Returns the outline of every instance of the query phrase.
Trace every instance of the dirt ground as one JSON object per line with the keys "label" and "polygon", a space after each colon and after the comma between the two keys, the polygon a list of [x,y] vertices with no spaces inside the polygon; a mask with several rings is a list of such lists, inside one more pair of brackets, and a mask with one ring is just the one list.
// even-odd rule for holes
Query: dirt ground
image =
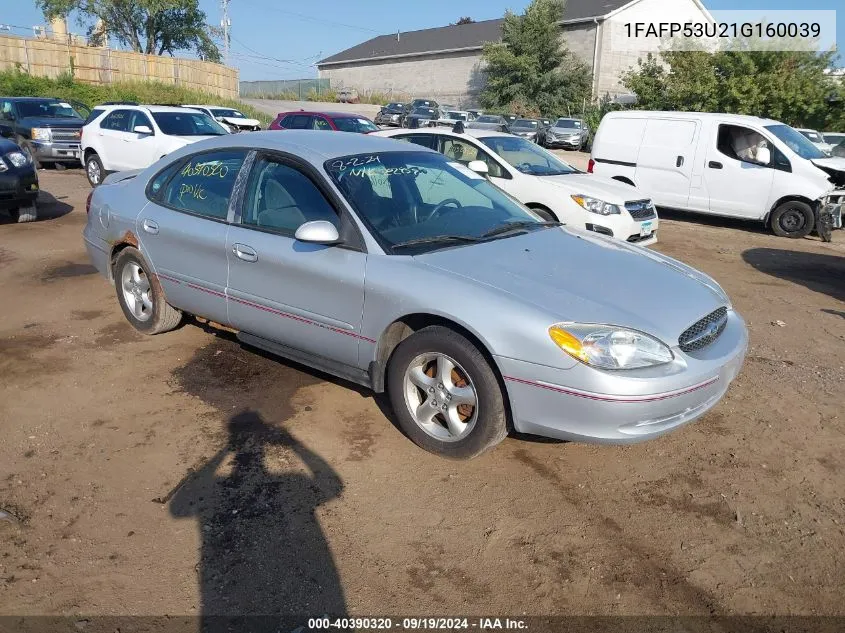
{"label": "dirt ground", "polygon": [[591,446],[513,437],[473,462],[444,461],[415,447],[392,424],[384,401],[342,381],[241,347],[230,337],[191,323],[157,338],[138,335],[121,315],[113,289],[90,267],[81,240],[88,186],[81,171],[41,171],[45,217],[33,224],[0,223],[0,510],[0,614],[106,614],[291,613],[408,614],[845,614],[845,232],[836,233],[833,244],[775,238],[753,224],[677,216],[662,219],[658,249],[708,272],[724,286],[751,329],[751,349],[743,371],[721,404],[696,423],[657,441],[628,447]]}

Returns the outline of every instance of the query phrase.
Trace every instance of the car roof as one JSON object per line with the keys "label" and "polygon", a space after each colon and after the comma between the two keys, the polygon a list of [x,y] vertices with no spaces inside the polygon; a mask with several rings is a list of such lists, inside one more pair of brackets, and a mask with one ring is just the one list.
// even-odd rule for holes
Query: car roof
{"label": "car roof", "polygon": [[184,112],[186,107],[188,108],[196,106],[168,106],[158,105],[136,104],[100,104],[91,109],[105,110],[116,109],[142,109],[152,113],[167,112]]}
{"label": "car roof", "polygon": [[405,129],[382,130],[371,135],[389,138],[403,134],[431,134],[461,138],[478,139],[493,137],[507,137],[514,138],[514,135],[497,131],[471,128],[465,128],[464,133],[457,133],[448,128],[424,128],[420,130]]}
{"label": "car roof", "polygon": [[316,130],[270,130],[233,135],[226,134],[194,143],[174,152],[168,156],[177,157],[186,156],[199,151],[228,148],[265,149],[289,153],[300,157],[318,166],[327,160],[338,157],[370,153],[419,151],[430,152],[434,151],[420,146],[411,146],[406,142],[373,135],[347,132],[328,132]]}
{"label": "car roof", "polygon": [[706,119],[716,118],[726,121],[746,122],[745,123],[762,125],[783,124],[781,121],[752,115],[746,115],[722,113],[690,112],[658,111],[634,110],[627,110],[623,111],[609,112],[604,116],[614,118],[646,118],[658,116],[662,119],[672,118],[677,119],[701,118]]}
{"label": "car roof", "polygon": [[356,113],[337,111],[315,111],[297,110],[295,111],[281,112],[276,116],[299,115],[320,115],[335,119],[340,118],[363,118],[368,119],[367,116]]}
{"label": "car roof", "polygon": [[56,97],[42,96],[30,96],[26,97],[16,96],[10,96],[8,97],[0,97],[0,98],[8,100],[19,101],[52,101],[57,102],[62,100]]}

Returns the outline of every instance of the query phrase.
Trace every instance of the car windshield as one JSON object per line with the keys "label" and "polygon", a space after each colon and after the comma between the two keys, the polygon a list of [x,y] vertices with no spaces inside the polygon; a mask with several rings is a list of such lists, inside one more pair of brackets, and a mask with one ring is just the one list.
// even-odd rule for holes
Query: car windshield
{"label": "car windshield", "polygon": [[57,118],[83,118],[73,108],[69,103],[57,101],[45,100],[39,101],[20,101],[16,104],[18,112],[20,118],[34,117]]}
{"label": "car windshield", "polygon": [[513,128],[533,129],[537,129],[538,125],[538,122],[533,120],[517,119],[512,125]]}
{"label": "car windshield", "polygon": [[817,159],[826,158],[825,154],[808,140],[805,136],[790,126],[783,124],[779,124],[764,127],[789,147],[795,153],[802,158],[810,160]]}
{"label": "car windshield", "polygon": [[[336,184],[382,244],[394,254],[414,254],[460,244],[495,239],[486,235],[496,230],[496,240],[514,233],[547,227],[526,209],[487,180],[462,165],[436,153],[411,151],[407,152],[387,152],[338,158],[327,161],[324,167]],[[510,223],[518,223],[511,234],[508,230]]]}
{"label": "car windshield", "polygon": [[435,110],[431,108],[421,107],[423,108],[418,108],[414,110],[413,114],[417,116],[433,117],[435,114]]}
{"label": "car windshield", "polygon": [[842,142],[845,138],[845,134],[835,133],[825,133],[824,138],[827,143],[833,145],[837,145]]}
{"label": "car windshield", "polygon": [[340,118],[335,118],[334,122],[338,130],[346,132],[363,133],[367,133],[375,131],[379,129],[373,122],[364,118],[342,117]]}
{"label": "car windshield", "polygon": [[247,118],[244,114],[239,111],[233,109],[223,108],[214,108],[210,110],[214,116],[217,117],[241,118],[243,119]]}
{"label": "car windshield", "polygon": [[573,167],[565,163],[552,154],[526,139],[514,136],[495,136],[478,139],[489,147],[502,158],[522,173],[535,176],[547,176],[566,175],[580,172]]}
{"label": "car windshield", "polygon": [[385,106],[384,107],[385,110],[392,113],[399,113],[403,111],[405,106],[400,103],[392,103]]}
{"label": "car windshield", "polygon": [[561,128],[566,128],[581,129],[581,121],[569,119],[565,119],[561,118],[556,122],[554,127]]}
{"label": "car windshield", "polygon": [[499,116],[485,115],[477,117],[476,122],[481,123],[502,123],[503,119]]}
{"label": "car windshield", "polygon": [[449,111],[447,114],[449,119],[455,120],[466,121],[467,119],[467,114],[463,112],[453,111]]}
{"label": "car windshield", "polygon": [[228,132],[208,115],[202,113],[186,112],[153,112],[152,116],[158,126],[164,134],[175,136],[209,136],[224,135]]}

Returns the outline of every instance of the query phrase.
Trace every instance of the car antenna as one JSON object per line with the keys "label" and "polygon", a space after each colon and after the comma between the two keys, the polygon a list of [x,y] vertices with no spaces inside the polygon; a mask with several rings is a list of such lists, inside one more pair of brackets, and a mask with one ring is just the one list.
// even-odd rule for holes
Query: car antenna
{"label": "car antenna", "polygon": [[463,134],[465,131],[465,129],[463,121],[459,120],[455,123],[455,124],[452,130],[454,133],[459,134]]}

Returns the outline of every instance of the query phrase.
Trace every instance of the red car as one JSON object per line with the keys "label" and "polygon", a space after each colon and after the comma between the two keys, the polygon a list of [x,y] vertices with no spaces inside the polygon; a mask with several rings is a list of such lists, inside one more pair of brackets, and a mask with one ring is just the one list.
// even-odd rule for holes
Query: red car
{"label": "red car", "polygon": [[371,120],[358,114],[343,112],[309,112],[301,111],[279,113],[268,129],[273,130],[300,129],[308,129],[362,133],[366,134],[379,129]]}

